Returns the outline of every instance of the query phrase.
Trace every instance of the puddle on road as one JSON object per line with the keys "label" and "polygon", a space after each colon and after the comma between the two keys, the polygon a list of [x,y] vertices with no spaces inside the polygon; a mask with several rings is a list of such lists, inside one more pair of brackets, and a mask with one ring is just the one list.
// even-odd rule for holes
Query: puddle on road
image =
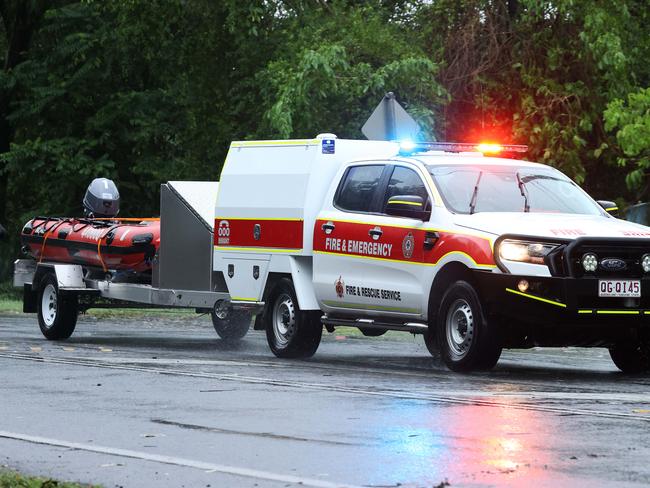
{"label": "puddle on road", "polygon": [[468,483],[480,485],[507,486],[570,486],[569,478],[557,471],[558,465],[567,460],[557,460],[558,440],[567,433],[556,432],[554,423],[547,415],[506,406],[488,408],[476,405],[449,405],[440,407],[418,402],[396,402],[391,409],[392,415],[413,420],[410,424],[402,422],[393,424],[381,423],[381,431],[374,433],[383,440],[382,449],[383,455],[393,452],[396,458],[408,458],[411,462],[382,465],[382,470],[376,473],[376,479],[401,481],[408,480],[425,481],[434,485],[447,478],[452,485]]}

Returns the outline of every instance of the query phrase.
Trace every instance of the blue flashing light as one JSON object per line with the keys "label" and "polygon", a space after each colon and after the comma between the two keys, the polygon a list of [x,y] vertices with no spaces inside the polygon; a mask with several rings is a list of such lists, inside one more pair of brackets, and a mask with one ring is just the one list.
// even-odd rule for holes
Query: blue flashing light
{"label": "blue flashing light", "polygon": [[430,142],[416,142],[409,140],[404,140],[400,142],[400,155],[407,156],[418,153],[430,151],[456,152],[479,152],[485,154],[499,154],[506,155],[503,153],[527,153],[528,147],[524,145],[509,145],[478,143]]}
{"label": "blue flashing light", "polygon": [[409,154],[414,151],[416,147],[416,143],[410,139],[403,139],[405,140],[401,140],[399,144],[400,148],[400,153],[403,154]]}

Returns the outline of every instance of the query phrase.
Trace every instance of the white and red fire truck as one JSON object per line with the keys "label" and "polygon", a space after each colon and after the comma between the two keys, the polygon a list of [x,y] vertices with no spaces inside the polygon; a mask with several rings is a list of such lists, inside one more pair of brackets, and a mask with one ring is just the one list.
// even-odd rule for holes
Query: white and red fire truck
{"label": "white and red fire truck", "polygon": [[[650,370],[650,228],[614,218],[614,203],[594,200],[566,176],[549,166],[502,156],[523,150],[521,146],[487,146],[445,143],[403,145],[393,142],[344,140],[325,133],[309,140],[247,141],[232,143],[218,183],[208,187],[216,191],[209,272],[202,284],[194,286],[192,277],[205,268],[205,260],[187,264],[185,254],[197,254],[204,241],[175,242],[187,220],[181,211],[165,225],[166,211],[161,207],[161,245],[147,297],[136,301],[213,310],[215,326],[245,321],[255,314],[254,328],[264,329],[273,354],[288,358],[312,356],[318,348],[324,326],[329,332],[340,326],[358,327],[365,335],[375,336],[391,330],[423,334],[427,347],[455,371],[489,369],[498,362],[502,349],[541,346],[607,346],[616,365],[626,373]],[[86,288],[107,298],[132,299],[133,285],[116,283],[83,270],[67,293],[79,294]],[[23,270],[27,302],[43,303],[30,309],[48,309],[35,278],[39,269]],[[166,184],[191,209],[198,187],[184,192],[181,182]],[[183,261],[182,268],[174,269],[173,261]],[[164,256],[166,245],[175,253]]]}

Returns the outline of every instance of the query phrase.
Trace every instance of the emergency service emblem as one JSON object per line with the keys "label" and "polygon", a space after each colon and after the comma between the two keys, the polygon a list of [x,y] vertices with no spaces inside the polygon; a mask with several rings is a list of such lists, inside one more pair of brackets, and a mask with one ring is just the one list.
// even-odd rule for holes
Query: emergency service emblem
{"label": "emergency service emblem", "polygon": [[344,294],[345,286],[341,276],[336,280],[335,285],[335,287],[336,293],[339,298],[343,298]]}
{"label": "emergency service emblem", "polygon": [[414,236],[410,231],[404,238],[402,245],[402,250],[404,258],[409,259],[412,257],[414,248]]}
{"label": "emergency service emblem", "polygon": [[220,245],[228,245],[230,242],[230,228],[228,220],[220,220],[217,231],[218,239],[217,243]]}

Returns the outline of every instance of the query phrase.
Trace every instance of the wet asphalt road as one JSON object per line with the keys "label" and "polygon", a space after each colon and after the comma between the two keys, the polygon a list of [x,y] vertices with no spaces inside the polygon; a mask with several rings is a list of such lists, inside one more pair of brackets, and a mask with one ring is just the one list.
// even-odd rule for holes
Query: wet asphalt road
{"label": "wet asphalt road", "polygon": [[327,333],[315,357],[307,361],[278,360],[270,354],[263,333],[251,332],[239,345],[231,346],[216,338],[208,318],[97,319],[83,316],[72,339],[57,343],[42,339],[34,316],[0,316],[0,464],[23,472],[108,486],[155,487],[413,486],[428,487],[447,481],[453,486],[648,486],[650,482],[650,376],[625,376],[617,372],[604,349],[555,349],[505,352],[494,372],[459,376],[448,371],[429,355],[420,337],[348,338]]}

